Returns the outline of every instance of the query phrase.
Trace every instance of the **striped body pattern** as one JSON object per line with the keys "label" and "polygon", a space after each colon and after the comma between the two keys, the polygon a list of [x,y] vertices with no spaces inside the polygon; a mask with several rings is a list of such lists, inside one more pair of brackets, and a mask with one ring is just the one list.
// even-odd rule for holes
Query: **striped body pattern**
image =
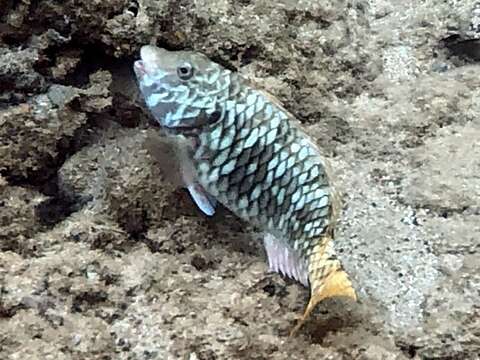
{"label": "striped body pattern", "polygon": [[346,296],[355,299],[355,292],[333,249],[332,239],[338,201],[328,176],[325,160],[318,148],[299,126],[295,118],[270,96],[250,86],[245,79],[198,53],[179,51],[172,52],[152,46],[144,46],[141,50],[141,58],[134,67],[145,100],[153,115],[169,135],[183,144],[181,158],[185,185],[200,208],[209,215],[213,214],[217,200],[241,218],[265,231],[264,243],[271,270],[293,278],[311,288],[311,298],[301,324],[319,301],[330,296]]}

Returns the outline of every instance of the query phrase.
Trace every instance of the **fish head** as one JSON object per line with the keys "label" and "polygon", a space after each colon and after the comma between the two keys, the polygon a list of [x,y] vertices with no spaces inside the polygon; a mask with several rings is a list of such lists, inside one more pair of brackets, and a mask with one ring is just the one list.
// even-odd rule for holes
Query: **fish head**
{"label": "fish head", "polygon": [[218,103],[228,92],[228,84],[221,80],[229,71],[200,53],[189,51],[171,51],[147,44],[141,48],[140,59],[134,63],[134,69],[141,92],[149,109],[156,120],[163,126],[167,128],[194,128],[199,125],[199,121],[212,114],[218,109]]}

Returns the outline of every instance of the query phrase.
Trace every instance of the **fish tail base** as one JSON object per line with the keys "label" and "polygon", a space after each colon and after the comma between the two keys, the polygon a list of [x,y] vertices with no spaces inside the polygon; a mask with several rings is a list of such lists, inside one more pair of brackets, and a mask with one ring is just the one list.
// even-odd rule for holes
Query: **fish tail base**
{"label": "fish tail base", "polygon": [[329,238],[325,238],[317,247],[317,251],[313,251],[309,264],[309,274],[311,290],[311,297],[303,315],[291,332],[290,336],[295,335],[309,317],[311,313],[320,302],[327,298],[336,297],[345,297],[357,301],[357,295],[347,274],[342,267],[334,252],[333,247]]}

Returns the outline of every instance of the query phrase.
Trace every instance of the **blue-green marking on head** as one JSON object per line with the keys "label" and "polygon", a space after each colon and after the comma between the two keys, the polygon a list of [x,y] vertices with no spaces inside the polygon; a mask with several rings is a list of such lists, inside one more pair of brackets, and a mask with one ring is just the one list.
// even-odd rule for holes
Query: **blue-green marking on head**
{"label": "blue-green marking on head", "polygon": [[134,62],[134,70],[146,103],[155,118],[162,126],[170,128],[181,127],[195,127],[203,115],[209,115],[218,110],[219,102],[225,101],[229,89],[228,77],[222,75],[230,72],[230,71],[211,61],[205,55],[188,51],[170,51],[149,45],[142,47],[140,52],[141,60]]}

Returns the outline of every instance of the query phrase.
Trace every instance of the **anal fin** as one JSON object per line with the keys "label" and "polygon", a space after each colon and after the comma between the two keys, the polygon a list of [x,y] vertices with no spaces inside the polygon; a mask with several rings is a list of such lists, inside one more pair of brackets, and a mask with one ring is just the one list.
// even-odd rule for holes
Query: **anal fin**
{"label": "anal fin", "polygon": [[306,260],[298,255],[296,251],[292,249],[283,241],[279,240],[267,232],[264,237],[264,244],[268,259],[270,271],[281,273],[283,275],[294,279],[306,286],[308,286],[308,272]]}

